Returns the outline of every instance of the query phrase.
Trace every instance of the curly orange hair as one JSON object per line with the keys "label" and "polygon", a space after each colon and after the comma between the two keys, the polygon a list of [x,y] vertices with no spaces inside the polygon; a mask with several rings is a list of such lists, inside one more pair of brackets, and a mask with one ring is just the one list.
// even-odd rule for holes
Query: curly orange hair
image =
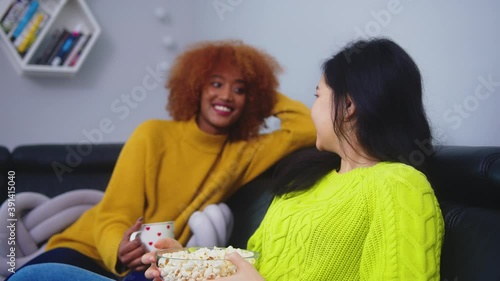
{"label": "curly orange hair", "polygon": [[213,69],[219,64],[228,62],[240,68],[246,82],[247,88],[245,107],[239,120],[231,130],[230,137],[237,140],[248,139],[257,135],[260,127],[264,122],[265,118],[270,116],[277,101],[277,90],[279,83],[276,75],[282,70],[280,65],[273,57],[262,51],[236,40],[202,42],[194,45],[178,57],[172,66],[166,86],[170,91],[166,108],[174,120],[183,121],[191,119],[199,113],[201,95],[202,89]]}

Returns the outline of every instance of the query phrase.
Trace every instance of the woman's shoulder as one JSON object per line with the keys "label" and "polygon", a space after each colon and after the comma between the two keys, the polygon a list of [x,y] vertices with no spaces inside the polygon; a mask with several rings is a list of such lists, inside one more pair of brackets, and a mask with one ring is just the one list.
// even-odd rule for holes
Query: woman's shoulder
{"label": "woman's shoulder", "polygon": [[[367,202],[371,202],[372,206],[378,206],[373,202],[382,202],[382,205],[393,206],[415,206],[421,204],[428,206],[437,204],[433,188],[427,178],[422,172],[411,166],[401,163],[378,163],[376,173],[371,174],[372,180],[364,185],[364,193]],[[388,203],[393,200],[394,205]]]}
{"label": "woman's shoulder", "polygon": [[403,163],[389,162],[383,162],[378,164],[375,173],[373,173],[373,178],[381,180],[385,185],[392,186],[405,186],[414,189],[423,191],[430,189],[430,184],[426,176],[422,172],[411,166]]}

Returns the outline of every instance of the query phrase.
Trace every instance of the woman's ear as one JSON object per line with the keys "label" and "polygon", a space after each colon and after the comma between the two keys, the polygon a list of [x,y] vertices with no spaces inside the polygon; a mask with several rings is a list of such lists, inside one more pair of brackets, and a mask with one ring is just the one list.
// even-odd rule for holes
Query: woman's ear
{"label": "woman's ear", "polygon": [[348,120],[354,116],[355,110],[356,110],[355,105],[350,96],[351,95],[348,95],[346,100],[345,111],[345,116],[346,120]]}

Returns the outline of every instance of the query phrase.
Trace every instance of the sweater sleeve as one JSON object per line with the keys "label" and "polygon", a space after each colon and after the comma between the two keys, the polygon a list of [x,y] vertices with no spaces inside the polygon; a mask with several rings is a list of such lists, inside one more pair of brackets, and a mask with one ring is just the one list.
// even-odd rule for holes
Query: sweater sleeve
{"label": "sweater sleeve", "polygon": [[290,153],[300,148],[311,146],[315,145],[316,135],[316,131],[310,115],[310,110],[307,106],[300,102],[292,99],[282,94],[278,93],[278,101],[273,110],[273,116],[277,117],[280,121],[281,125],[279,129],[269,134],[262,135],[250,145],[253,147],[251,154],[252,160],[244,181],[247,182],[257,176],[280,159]]}
{"label": "sweater sleeve", "polygon": [[112,176],[108,185],[104,196],[98,207],[98,218],[94,230],[94,237],[96,248],[100,255],[106,267],[114,273],[119,274],[116,270],[118,248],[126,230],[132,226],[139,217],[143,216],[143,212],[145,204],[145,186],[147,166],[147,151],[152,149],[147,141],[151,132],[152,122],[146,122],[138,127],[133,133],[123,147],[114,169]]}
{"label": "sweater sleeve", "polygon": [[258,271],[260,267],[260,261],[262,260],[260,256],[262,253],[262,241],[263,237],[262,232],[262,227],[259,226],[256,230],[251,236],[248,240],[247,245],[247,249],[258,253],[259,256],[256,260],[254,265]]}
{"label": "sweater sleeve", "polygon": [[371,188],[371,192],[366,192],[366,201],[371,211],[372,221],[364,243],[360,269],[360,280],[439,280],[440,272],[440,259],[443,230],[443,221],[441,212],[431,187],[426,178],[421,173],[415,172],[410,175],[397,172],[384,182],[383,186],[379,185],[377,190]]}
{"label": "sweater sleeve", "polygon": [[[310,109],[304,104],[296,100],[292,99],[278,92],[278,101],[273,110],[273,115],[280,119],[281,123],[281,131],[292,135],[291,144],[294,145],[296,141],[300,146],[305,141],[309,144],[315,144],[310,140],[315,141],[316,131],[310,115]],[[295,148],[299,148],[296,145]]]}

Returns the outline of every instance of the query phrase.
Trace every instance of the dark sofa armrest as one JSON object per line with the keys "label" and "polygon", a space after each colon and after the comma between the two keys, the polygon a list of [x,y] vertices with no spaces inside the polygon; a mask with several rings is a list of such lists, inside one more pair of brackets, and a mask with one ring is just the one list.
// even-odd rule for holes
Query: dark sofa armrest
{"label": "dark sofa armrest", "polygon": [[500,147],[444,146],[436,147],[436,152],[430,159],[429,179],[436,193],[436,195],[441,202],[448,201],[471,206],[497,208],[500,206]]}

